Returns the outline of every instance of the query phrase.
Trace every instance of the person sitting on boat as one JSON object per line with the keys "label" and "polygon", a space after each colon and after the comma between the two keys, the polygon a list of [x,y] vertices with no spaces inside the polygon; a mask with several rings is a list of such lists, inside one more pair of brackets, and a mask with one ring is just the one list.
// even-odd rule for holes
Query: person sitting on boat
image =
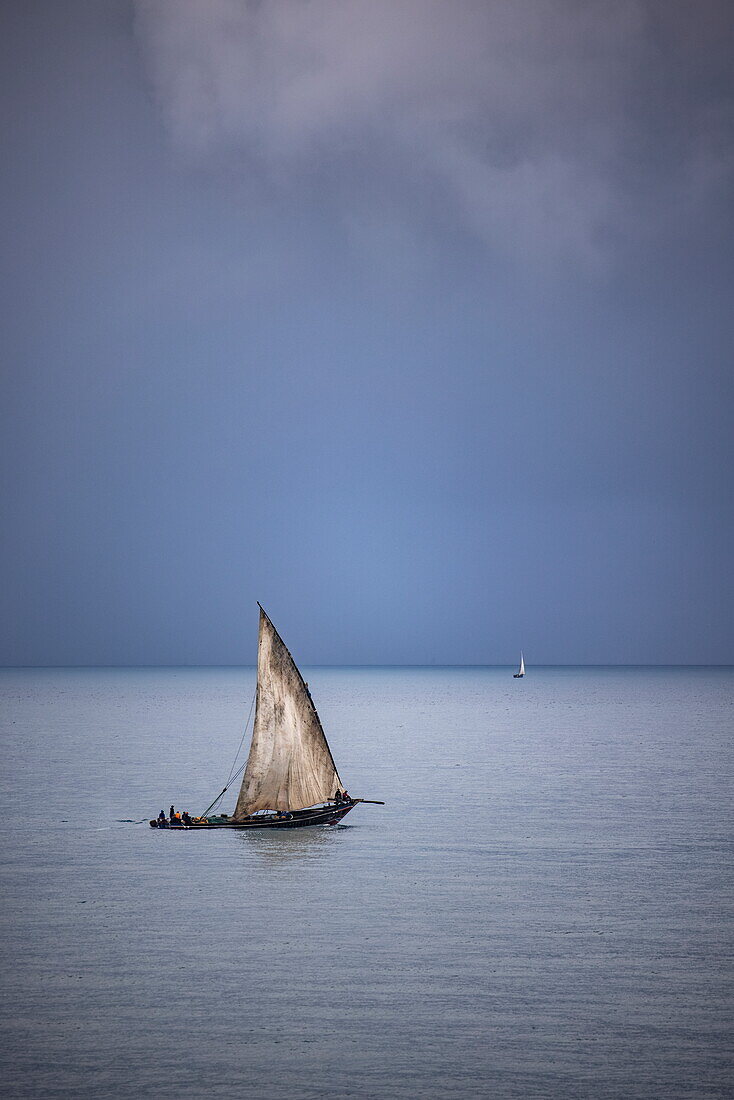
{"label": "person sitting on boat", "polygon": [[166,821],[165,811],[162,808],[158,816],[158,820],[159,824]]}
{"label": "person sitting on boat", "polygon": [[341,792],[338,788],[335,794],[334,799],[334,800],[337,805],[341,802],[342,798]]}
{"label": "person sitting on boat", "polygon": [[190,816],[186,810],[184,810],[181,815],[182,821],[184,825],[191,825],[191,820]]}
{"label": "person sitting on boat", "polygon": [[171,820],[171,824],[181,825],[182,823],[181,814],[177,811],[175,811]]}
{"label": "person sitting on boat", "polygon": [[351,798],[346,790],[342,794],[341,799],[346,805],[352,802]]}

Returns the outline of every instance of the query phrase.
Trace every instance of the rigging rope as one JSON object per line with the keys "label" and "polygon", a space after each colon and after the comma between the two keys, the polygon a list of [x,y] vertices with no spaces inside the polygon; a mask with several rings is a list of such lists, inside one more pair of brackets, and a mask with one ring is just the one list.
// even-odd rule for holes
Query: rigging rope
{"label": "rigging rope", "polygon": [[246,737],[257,693],[256,689],[250,708],[243,732],[242,737],[236,752],[225,786],[219,794],[200,816],[205,817],[221,799],[234,781],[241,775],[245,768],[247,761],[243,763],[234,775],[232,774]]}
{"label": "rigging rope", "polygon": [[232,780],[232,776],[236,763],[245,740],[253,708],[257,694],[257,687],[253,696],[241,740],[237,749],[226,783],[228,786]]}

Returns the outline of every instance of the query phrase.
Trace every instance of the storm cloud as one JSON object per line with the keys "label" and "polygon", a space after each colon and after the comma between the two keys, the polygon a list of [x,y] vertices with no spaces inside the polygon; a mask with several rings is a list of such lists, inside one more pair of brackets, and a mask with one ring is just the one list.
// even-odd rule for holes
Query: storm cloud
{"label": "storm cloud", "polygon": [[199,163],[232,164],[233,160],[282,195],[321,187],[345,224],[367,206],[378,212],[382,194],[399,192],[400,217],[412,221],[437,204],[455,226],[528,266],[565,257],[592,268],[605,264],[614,248],[670,231],[673,223],[725,198],[732,182],[731,97],[719,85],[732,41],[726,4],[592,0],[583,4],[570,0],[457,0],[163,0],[136,0],[136,29],[171,140]]}

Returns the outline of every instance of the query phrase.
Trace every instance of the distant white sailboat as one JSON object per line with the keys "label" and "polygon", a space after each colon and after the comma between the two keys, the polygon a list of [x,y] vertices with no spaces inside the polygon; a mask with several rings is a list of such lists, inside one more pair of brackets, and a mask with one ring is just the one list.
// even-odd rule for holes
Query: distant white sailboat
{"label": "distant white sailboat", "polygon": [[513,678],[519,678],[524,677],[525,673],[524,658],[521,650],[521,656],[520,660],[519,669],[517,673],[513,674]]}

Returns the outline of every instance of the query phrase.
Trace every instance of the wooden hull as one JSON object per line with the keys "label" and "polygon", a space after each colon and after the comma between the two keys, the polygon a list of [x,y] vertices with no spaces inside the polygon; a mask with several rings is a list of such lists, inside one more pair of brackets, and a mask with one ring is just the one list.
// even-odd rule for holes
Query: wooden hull
{"label": "wooden hull", "polygon": [[[166,825],[162,828],[176,831],[206,829],[236,829],[241,830],[264,829],[291,829],[319,825],[335,825],[354,807],[353,803],[291,811],[289,818],[279,818],[274,814],[258,815],[242,822],[224,821],[220,819],[204,822],[193,822],[189,825]],[[160,828],[157,820],[150,820],[150,827]]]}

